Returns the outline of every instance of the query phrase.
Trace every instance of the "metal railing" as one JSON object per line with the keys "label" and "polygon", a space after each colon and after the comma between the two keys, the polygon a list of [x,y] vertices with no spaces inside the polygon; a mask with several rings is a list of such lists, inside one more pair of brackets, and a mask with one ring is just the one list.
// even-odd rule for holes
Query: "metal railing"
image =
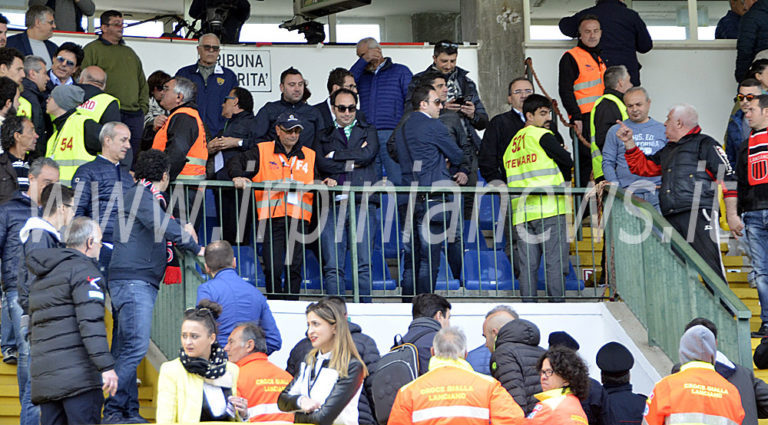
{"label": "metal railing", "polygon": [[718,348],[733,361],[751,369],[752,359],[749,324],[751,312],[718,275],[649,203],[630,197],[626,191],[611,189],[614,201],[607,216],[606,240],[613,246],[617,289],[618,294],[648,331],[649,342],[660,347],[674,362],[678,359],[679,340],[686,324],[695,317],[704,317],[713,321],[718,327]]}

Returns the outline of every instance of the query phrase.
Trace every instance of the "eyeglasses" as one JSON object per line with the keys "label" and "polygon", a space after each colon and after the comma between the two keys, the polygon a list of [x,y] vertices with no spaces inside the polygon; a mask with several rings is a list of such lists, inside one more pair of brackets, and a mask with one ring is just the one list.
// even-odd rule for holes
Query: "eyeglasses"
{"label": "eyeglasses", "polygon": [[343,113],[348,111],[351,112],[355,112],[356,110],[356,105],[334,105],[334,106],[338,111]]}
{"label": "eyeglasses", "polygon": [[734,99],[734,101],[738,101],[740,102],[745,100],[750,101],[757,98],[757,95],[751,94],[743,95],[745,94],[737,94],[737,95]]}
{"label": "eyeglasses", "polygon": [[434,98],[436,99],[429,100],[428,103],[432,103],[436,105],[440,105],[442,103],[440,99],[438,98]]}
{"label": "eyeglasses", "polygon": [[512,92],[512,94],[518,95],[523,94],[532,94],[534,90],[530,89],[517,89]]}
{"label": "eyeglasses", "polygon": [[75,62],[72,61],[61,56],[58,56],[55,58],[60,64],[65,65],[68,67],[73,67],[75,66]]}
{"label": "eyeglasses", "polygon": [[237,99],[236,97],[232,96],[225,96],[225,98],[223,99],[228,100],[233,100]]}
{"label": "eyeglasses", "polygon": [[284,132],[290,134],[300,134],[302,130],[302,128],[300,127],[295,127],[290,129],[286,129],[281,126],[278,127]]}
{"label": "eyeglasses", "polygon": [[108,26],[117,27],[125,27],[125,26],[124,22],[116,22],[112,23],[102,24],[102,26],[105,26],[110,27]]}
{"label": "eyeglasses", "polygon": [[552,369],[543,369],[540,371],[540,375],[543,375],[547,377],[551,377],[554,373],[554,370]]}
{"label": "eyeglasses", "polygon": [[212,51],[217,52],[220,50],[220,46],[218,45],[207,45],[205,44],[201,46],[204,50],[208,51]]}

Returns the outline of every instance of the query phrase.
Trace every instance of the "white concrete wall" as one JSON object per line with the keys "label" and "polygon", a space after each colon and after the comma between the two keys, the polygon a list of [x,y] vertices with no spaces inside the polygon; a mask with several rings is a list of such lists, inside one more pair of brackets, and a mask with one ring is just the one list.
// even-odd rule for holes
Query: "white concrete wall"
{"label": "white concrete wall", "polygon": [[[636,361],[631,373],[635,393],[650,394],[654,385],[661,377],[642,355],[639,349],[608,310],[603,303],[529,304],[509,303],[522,317],[535,323],[540,329],[542,336],[541,346],[546,348],[549,333],[560,330],[566,331],[578,341],[581,347],[580,352],[590,369],[591,376],[599,381],[600,373],[595,363],[595,356],[600,347],[607,342],[616,341],[628,347],[635,357]],[[380,303],[376,304],[348,304],[350,319],[361,326],[364,332],[374,339],[380,352],[386,353],[393,344],[393,338],[397,333],[404,335],[411,320],[411,305],[398,303]],[[284,367],[291,349],[306,333],[305,309],[308,302],[269,301],[269,303],[282,334],[283,348],[269,357],[278,366]],[[486,313],[497,304],[471,303],[453,303],[451,324],[462,328],[467,337],[470,350],[485,343],[482,333],[482,324]]]}
{"label": "white concrete wall", "polygon": [[[646,54],[638,55],[641,66],[641,83],[647,89],[652,100],[651,117],[661,122],[665,120],[669,107],[676,103],[690,103],[698,109],[702,130],[717,140],[722,141],[730,112],[734,104],[732,99],[735,95],[737,86],[733,76],[736,52],[732,42],[704,42],[695,44],[666,42],[656,42],[653,50]],[[558,65],[562,54],[573,46],[573,42],[530,42],[526,48],[526,56],[533,58],[533,66],[549,95],[559,100],[558,87]],[[567,113],[562,109],[563,114],[567,119]],[[535,89],[540,92],[539,86]]]}

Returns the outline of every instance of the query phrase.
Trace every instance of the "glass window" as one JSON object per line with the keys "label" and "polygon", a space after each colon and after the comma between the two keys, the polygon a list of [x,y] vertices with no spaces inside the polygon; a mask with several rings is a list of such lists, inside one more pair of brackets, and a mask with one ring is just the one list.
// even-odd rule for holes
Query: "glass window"
{"label": "glass window", "polygon": [[380,33],[381,33],[379,24],[337,24],[337,29],[336,38],[338,43],[356,43],[360,40],[366,37],[372,37],[377,40],[381,40]]}

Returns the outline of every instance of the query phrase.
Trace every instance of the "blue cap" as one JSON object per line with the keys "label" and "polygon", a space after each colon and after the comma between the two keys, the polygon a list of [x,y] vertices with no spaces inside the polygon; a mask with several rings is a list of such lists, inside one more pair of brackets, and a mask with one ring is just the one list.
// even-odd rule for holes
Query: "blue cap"
{"label": "blue cap", "polygon": [[286,111],[278,116],[276,124],[286,130],[290,130],[296,127],[300,127],[301,129],[305,129],[302,122],[298,115],[290,111]]}

